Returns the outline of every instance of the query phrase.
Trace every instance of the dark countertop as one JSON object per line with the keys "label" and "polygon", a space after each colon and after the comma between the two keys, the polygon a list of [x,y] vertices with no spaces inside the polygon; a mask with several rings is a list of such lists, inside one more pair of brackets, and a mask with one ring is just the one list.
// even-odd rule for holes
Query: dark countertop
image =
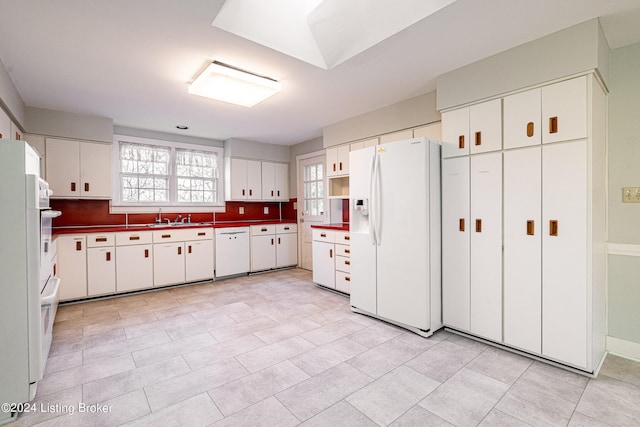
{"label": "dark countertop", "polygon": [[158,226],[149,226],[145,224],[123,225],[86,226],[68,227],[58,228],[54,227],[52,231],[53,235],[68,234],[110,233],[115,232],[147,231],[173,229],[206,228],[247,227],[253,225],[289,224],[295,224],[295,220],[269,221],[261,221],[241,221],[210,223],[199,223],[191,225],[169,226],[164,227]]}
{"label": "dark countertop", "polygon": [[312,228],[325,229],[339,231],[349,231],[349,223],[335,223],[331,224],[327,224],[311,225]]}

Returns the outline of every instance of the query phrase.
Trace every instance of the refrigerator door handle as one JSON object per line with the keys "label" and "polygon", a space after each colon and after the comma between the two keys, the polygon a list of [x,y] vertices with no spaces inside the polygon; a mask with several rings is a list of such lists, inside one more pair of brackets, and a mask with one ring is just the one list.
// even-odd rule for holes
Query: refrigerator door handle
{"label": "refrigerator door handle", "polygon": [[374,222],[375,238],[376,244],[379,246],[381,243],[381,194],[380,189],[381,185],[380,170],[380,157],[377,153],[375,158],[374,177],[374,187],[373,192],[374,200],[372,204],[375,214],[373,221]]}
{"label": "refrigerator door handle", "polygon": [[370,201],[369,218],[369,234],[371,239],[371,243],[374,247],[376,245],[375,226],[375,196],[374,192],[375,188],[375,161],[377,156],[374,151],[374,155],[371,159],[370,166],[369,193]]}

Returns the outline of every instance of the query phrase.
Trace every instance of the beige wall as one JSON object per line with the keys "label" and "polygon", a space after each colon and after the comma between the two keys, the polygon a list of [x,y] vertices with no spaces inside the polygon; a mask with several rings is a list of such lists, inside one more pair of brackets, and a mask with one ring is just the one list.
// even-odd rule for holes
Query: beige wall
{"label": "beige wall", "polygon": [[12,120],[23,130],[25,130],[25,104],[13,83],[9,74],[6,70],[4,64],[0,60],[0,108],[3,108]]}
{"label": "beige wall", "polygon": [[113,119],[104,117],[30,107],[26,107],[25,112],[26,124],[25,122],[26,131],[30,133],[48,136],[63,137],[76,139],[109,142],[113,142]]}
{"label": "beige wall", "polygon": [[407,129],[434,122],[440,121],[440,115],[436,108],[436,92],[431,92],[361,115],[344,120],[328,126],[323,129],[323,143],[325,148],[357,140],[364,139],[400,130]]}
{"label": "beige wall", "polygon": [[604,38],[598,19],[593,19],[492,56],[444,74],[437,78],[437,109],[442,110],[533,85],[585,71],[598,68],[605,82],[608,81],[608,65],[607,60],[608,46]]}
{"label": "beige wall", "polygon": [[[609,131],[608,136],[608,206],[609,244],[640,245],[640,204],[621,203],[622,187],[629,186],[640,186],[640,99],[640,43],[610,51]],[[608,255],[608,334],[613,337],[640,344],[640,265],[640,256]],[[640,255],[640,247],[632,246],[634,253]]]}

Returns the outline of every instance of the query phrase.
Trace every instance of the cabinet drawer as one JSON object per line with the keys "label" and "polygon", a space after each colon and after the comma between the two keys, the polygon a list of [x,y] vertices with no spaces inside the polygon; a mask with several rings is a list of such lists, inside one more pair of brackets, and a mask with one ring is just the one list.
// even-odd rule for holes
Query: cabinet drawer
{"label": "cabinet drawer", "polygon": [[117,233],[115,239],[117,247],[118,246],[148,244],[152,243],[152,232],[124,232],[122,233]]}
{"label": "cabinet drawer", "polygon": [[274,225],[254,225],[250,227],[250,232],[252,236],[261,235],[272,235],[276,233],[276,226]]}
{"label": "cabinet drawer", "polygon": [[350,274],[345,272],[337,271],[336,272],[336,278],[335,289],[342,292],[349,294],[350,294]]}
{"label": "cabinet drawer", "polygon": [[176,236],[184,241],[207,240],[213,240],[213,228],[209,227],[203,228],[192,228],[180,230],[176,230],[180,233]]}
{"label": "cabinet drawer", "polygon": [[351,244],[350,243],[350,234],[347,232],[335,232],[334,238],[334,242],[338,244],[347,245]]}
{"label": "cabinet drawer", "polygon": [[195,230],[185,229],[167,229],[163,230],[153,230],[153,243],[165,243],[182,241],[189,240],[193,240],[193,236],[197,236],[197,232]]}
{"label": "cabinet drawer", "polygon": [[341,256],[336,256],[335,266],[336,270],[348,273],[350,272],[350,258]]}
{"label": "cabinet drawer", "polygon": [[87,234],[87,247],[103,247],[114,246],[115,242],[115,233],[108,233],[104,234]]}
{"label": "cabinet drawer", "polygon": [[351,251],[350,246],[342,244],[336,244],[335,247],[336,255],[339,256],[346,257],[350,257]]}
{"label": "cabinet drawer", "polygon": [[276,233],[278,234],[293,233],[297,233],[297,224],[279,224],[277,225],[276,226]]}
{"label": "cabinet drawer", "polygon": [[313,232],[313,240],[316,241],[332,243],[334,242],[334,232],[329,230],[321,229],[314,229]]}

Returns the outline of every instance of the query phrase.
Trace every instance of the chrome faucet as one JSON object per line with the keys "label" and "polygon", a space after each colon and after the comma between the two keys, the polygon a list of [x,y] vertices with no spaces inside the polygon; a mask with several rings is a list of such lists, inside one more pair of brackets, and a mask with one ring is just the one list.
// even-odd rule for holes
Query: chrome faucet
{"label": "chrome faucet", "polygon": [[180,214],[175,218],[174,223],[178,223],[182,217]]}
{"label": "chrome faucet", "polygon": [[171,222],[169,218],[164,218],[164,220],[168,223],[166,224],[171,224]]}

